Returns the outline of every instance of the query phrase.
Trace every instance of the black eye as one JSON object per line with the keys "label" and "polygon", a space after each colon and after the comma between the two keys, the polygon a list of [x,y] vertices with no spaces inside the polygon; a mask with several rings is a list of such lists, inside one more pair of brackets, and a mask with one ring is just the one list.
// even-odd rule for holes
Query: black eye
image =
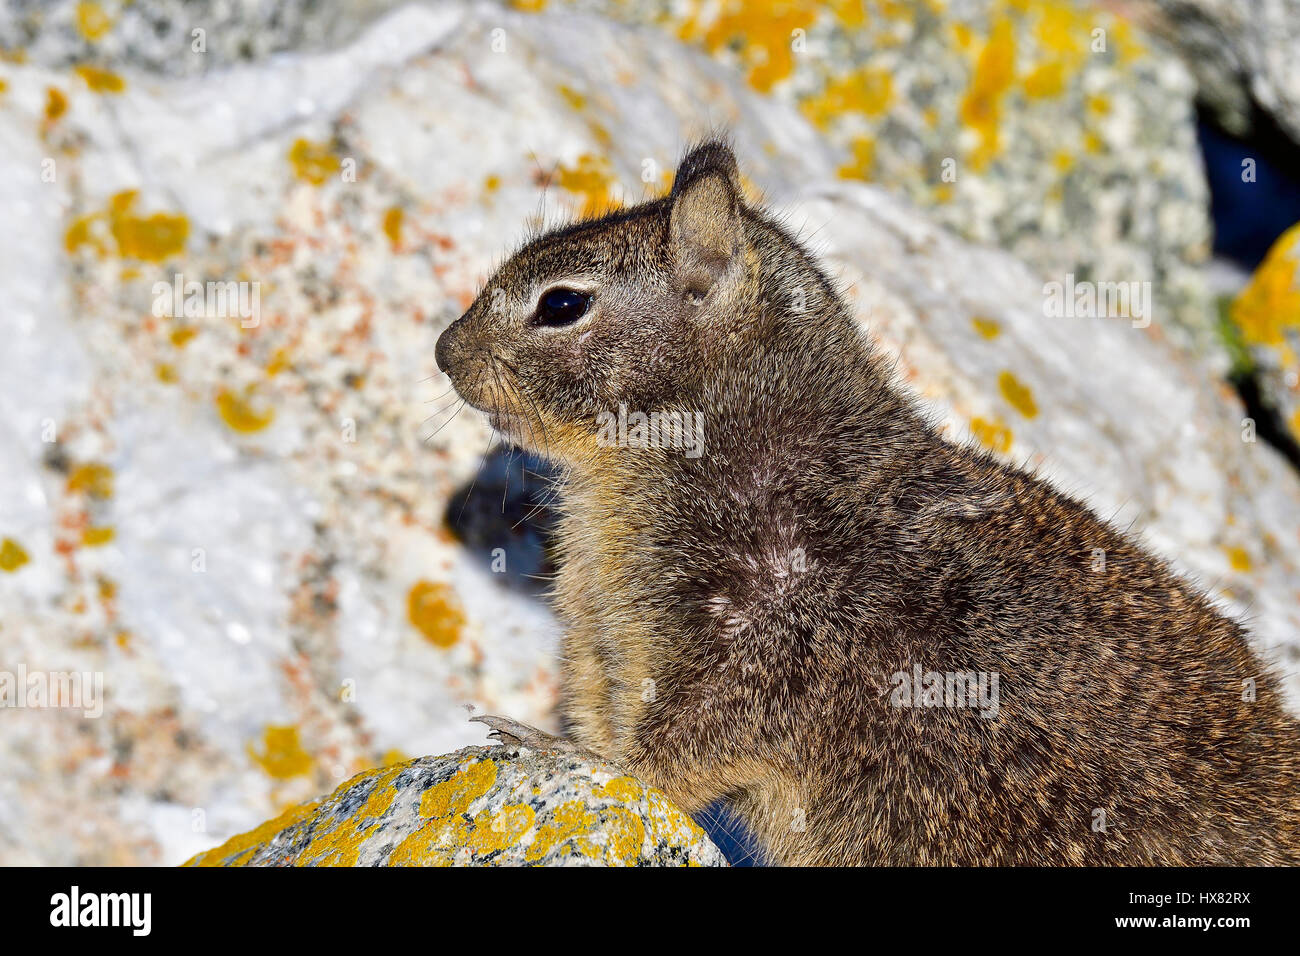
{"label": "black eye", "polygon": [[537,307],[535,321],[537,325],[561,326],[573,323],[585,314],[589,306],[590,296],[571,289],[557,288],[549,291],[542,296]]}

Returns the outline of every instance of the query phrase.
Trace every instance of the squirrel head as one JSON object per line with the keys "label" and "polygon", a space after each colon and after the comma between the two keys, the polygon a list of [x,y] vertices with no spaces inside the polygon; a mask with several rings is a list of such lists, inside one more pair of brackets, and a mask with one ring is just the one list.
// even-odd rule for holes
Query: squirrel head
{"label": "squirrel head", "polygon": [[508,439],[564,464],[596,455],[600,417],[625,408],[646,413],[681,407],[699,385],[712,351],[743,338],[744,318],[759,312],[761,256],[777,236],[797,252],[787,258],[806,260],[779,228],[745,205],[735,156],[724,143],[712,141],[692,149],[679,166],[670,195],[601,217],[558,228],[527,243],[492,276],[465,314],[441,334],[436,347],[436,363],[468,403],[483,411]]}

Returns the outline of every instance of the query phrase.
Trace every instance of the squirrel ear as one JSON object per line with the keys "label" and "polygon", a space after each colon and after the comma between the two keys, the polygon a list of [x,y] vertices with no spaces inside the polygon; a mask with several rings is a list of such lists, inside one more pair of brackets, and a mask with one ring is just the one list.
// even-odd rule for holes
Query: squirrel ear
{"label": "squirrel ear", "polygon": [[731,150],[722,143],[712,142],[693,149],[678,167],[671,194],[670,233],[678,272],[686,283],[706,289],[714,284],[737,254],[742,232],[740,216],[741,194],[737,165]]}

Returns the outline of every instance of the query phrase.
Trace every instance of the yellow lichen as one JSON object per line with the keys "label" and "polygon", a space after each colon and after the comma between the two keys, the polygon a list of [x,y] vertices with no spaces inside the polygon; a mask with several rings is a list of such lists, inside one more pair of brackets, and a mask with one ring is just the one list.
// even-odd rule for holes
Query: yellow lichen
{"label": "yellow lichen", "polygon": [[1300,330],[1300,223],[1293,226],[1276,241],[1246,287],[1232,304],[1230,314],[1248,344],[1276,347],[1284,345],[1284,329]]}
{"label": "yellow lichen", "polygon": [[979,135],[980,144],[971,154],[969,162],[975,171],[983,170],[1000,149],[1001,101],[1015,79],[1015,61],[1016,49],[1014,23],[1004,16],[994,23],[988,39],[977,60],[970,87],[961,104],[960,113],[962,121]]}
{"label": "yellow lichen", "polygon": [[89,41],[94,42],[100,39],[110,31],[113,24],[111,18],[106,14],[98,3],[83,0],[76,7],[76,23],[79,31]]}
{"label": "yellow lichen", "polygon": [[278,834],[310,817],[320,807],[321,801],[312,801],[288,809],[277,817],[248,832],[234,836],[216,848],[199,853],[186,862],[184,866],[217,867],[246,860],[259,848]]}
{"label": "yellow lichen", "polygon": [[217,408],[222,419],[233,430],[243,433],[253,433],[265,428],[274,420],[274,409],[270,408],[258,410],[251,404],[247,395],[242,396],[224,388],[219,391],[216,400]]}
{"label": "yellow lichen", "polygon": [[392,245],[395,249],[401,242],[404,219],[404,210],[398,206],[393,206],[386,210],[383,220],[383,231]]}
{"label": "yellow lichen", "polygon": [[450,779],[429,788],[420,798],[420,815],[440,820],[455,813],[464,813],[472,802],[487,792],[495,785],[497,775],[496,764],[489,760],[474,762],[459,771]]}
{"label": "yellow lichen", "polygon": [[973,417],[970,426],[973,434],[982,445],[997,453],[1005,453],[1011,446],[1013,438],[1012,432],[1004,423],[997,419],[990,420],[980,417]]}
{"label": "yellow lichen", "polygon": [[513,804],[503,807],[495,816],[484,809],[476,816],[472,825],[458,842],[468,847],[477,854],[483,855],[503,850],[516,844],[534,825],[535,815],[533,810],[528,804]]}
{"label": "yellow lichen", "polygon": [[795,67],[794,39],[796,30],[806,30],[816,18],[818,5],[810,0],[776,0],[765,8],[761,17],[757,16],[747,0],[723,0],[720,8],[712,9],[716,14],[705,28],[697,15],[692,15],[683,22],[678,31],[682,38],[689,41],[701,40],[711,53],[717,53],[725,48],[735,51],[747,68],[747,81],[759,92],[769,92],[776,83],[791,76]]}
{"label": "yellow lichen", "polygon": [[173,329],[169,335],[169,339],[174,346],[178,348],[184,348],[197,334],[197,329],[189,326],[181,326]]}
{"label": "yellow lichen", "polygon": [[13,538],[5,537],[0,543],[0,570],[11,574],[30,561],[29,553]]}
{"label": "yellow lichen", "polygon": [[109,525],[100,527],[86,527],[82,534],[82,545],[88,547],[98,547],[110,543],[115,537],[115,529]]}
{"label": "yellow lichen", "polygon": [[1024,87],[1026,95],[1032,98],[1043,98],[1058,97],[1064,92],[1065,86],[1064,65],[1059,61],[1053,61],[1039,65],[1024,79]]}
{"label": "yellow lichen", "polygon": [[1001,325],[997,320],[983,317],[973,317],[971,323],[976,332],[983,338],[990,340],[997,338],[1001,332]]}
{"label": "yellow lichen", "polygon": [[72,469],[67,480],[66,486],[68,493],[80,493],[99,499],[107,499],[113,497],[115,476],[112,467],[101,463],[93,462],[79,465]]}
{"label": "yellow lichen", "polygon": [[114,194],[105,210],[84,215],[75,219],[66,232],[64,242],[66,250],[70,253],[87,244],[101,256],[106,253],[106,246],[99,231],[106,223],[108,233],[116,243],[118,256],[146,261],[162,261],[183,252],[189,231],[189,222],[185,216],[178,214],[156,213],[147,217],[136,216],[133,211],[138,195],[137,190],[127,190]]}
{"label": "yellow lichen", "polygon": [[341,169],[341,163],[328,144],[318,143],[299,137],[292,145],[288,155],[289,161],[297,178],[319,186]]}
{"label": "yellow lichen", "polygon": [[65,93],[54,87],[48,87],[44,114],[47,121],[52,122],[60,118],[67,111],[68,103]]}
{"label": "yellow lichen", "polygon": [[80,64],[75,67],[75,71],[83,80],[92,92],[117,94],[122,92],[125,88],[125,82],[119,75],[109,70],[86,64]]}
{"label": "yellow lichen", "polygon": [[575,166],[560,165],[557,169],[556,180],[560,187],[583,198],[582,217],[590,217],[604,212],[616,205],[610,201],[610,189],[615,181],[608,161],[601,157],[588,153],[579,156]]}
{"label": "yellow lichen", "polygon": [[853,157],[851,162],[841,165],[837,171],[838,175],[843,178],[871,180],[874,171],[875,159],[875,141],[869,137],[860,136],[855,138],[851,146]]}
{"label": "yellow lichen", "polygon": [[1008,403],[1027,418],[1031,419],[1037,416],[1038,410],[1033,394],[1030,388],[1019,381],[1014,374],[1009,371],[1004,371],[999,375],[998,382],[999,390]]}
{"label": "yellow lichen", "polygon": [[824,130],[829,128],[837,118],[847,113],[858,113],[873,118],[883,115],[894,101],[893,75],[886,69],[867,67],[831,80],[820,94],[809,98],[801,104],[801,108],[811,121]]}
{"label": "yellow lichen", "polygon": [[1239,546],[1224,547],[1224,550],[1228,557],[1231,568],[1235,571],[1244,572],[1249,572],[1252,568],[1252,562],[1249,555],[1245,549]]}
{"label": "yellow lichen", "polygon": [[582,800],[572,800],[555,808],[546,823],[537,827],[536,835],[525,856],[526,860],[535,863],[555,848],[571,841],[575,852],[592,858],[599,857],[599,849],[589,839],[590,832],[599,821],[597,814],[587,809]]}
{"label": "yellow lichen", "polygon": [[413,626],[429,641],[439,648],[449,648],[458,642],[465,623],[465,617],[452,587],[443,583],[422,579],[413,586],[408,594],[408,617]]}
{"label": "yellow lichen", "polygon": [[250,743],[247,747],[248,754],[270,776],[277,779],[286,779],[310,773],[313,766],[313,759],[301,746],[298,729],[291,725],[265,727],[262,752],[257,752]]}

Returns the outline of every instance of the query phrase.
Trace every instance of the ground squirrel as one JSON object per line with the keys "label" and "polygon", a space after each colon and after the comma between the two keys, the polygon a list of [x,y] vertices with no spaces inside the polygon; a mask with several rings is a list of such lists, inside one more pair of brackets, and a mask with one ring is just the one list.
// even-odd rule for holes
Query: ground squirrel
{"label": "ground squirrel", "polygon": [[510,439],[550,457],[561,469],[557,608],[568,629],[563,645],[563,708],[572,739],[654,784],[690,813],[724,798],[751,826],[770,861],[791,864],[1268,864],[1300,862],[1300,724],[1284,710],[1277,682],[1249,648],[1243,631],[1192,585],[1080,504],[1033,476],[946,440],[894,383],[823,269],[775,219],[745,201],[731,149],[712,141],[686,155],[668,196],[540,235],[511,257],[437,343],[436,361],[462,395]]}

